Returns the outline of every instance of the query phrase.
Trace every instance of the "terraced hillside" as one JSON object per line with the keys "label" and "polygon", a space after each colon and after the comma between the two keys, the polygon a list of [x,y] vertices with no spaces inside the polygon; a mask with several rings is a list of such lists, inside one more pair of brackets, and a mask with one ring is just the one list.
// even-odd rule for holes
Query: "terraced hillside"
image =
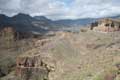
{"label": "terraced hillside", "polygon": [[[106,33],[101,33],[90,31],[83,31],[78,33],[62,32],[57,32],[55,36],[50,38],[45,39],[36,41],[35,44],[35,48],[32,50],[26,52],[22,55],[17,58],[19,59],[17,63],[18,67],[16,67],[16,70],[19,71],[15,74],[20,75],[21,75],[18,80],[20,79],[25,80],[120,80],[120,36],[120,32]],[[12,73],[7,76],[8,77],[3,77],[2,80],[8,80],[8,78],[12,80],[16,80],[18,76],[13,76],[14,73]],[[28,75],[25,73],[29,71],[32,72],[34,72],[29,75]],[[26,67],[26,72],[25,70],[21,70],[25,67]],[[43,69],[40,71],[41,67],[44,68],[44,72]],[[45,76],[43,76],[43,72],[44,73],[46,72]],[[42,76],[40,77],[36,77],[35,79],[35,76]],[[10,76],[12,75],[13,77],[11,78]]]}

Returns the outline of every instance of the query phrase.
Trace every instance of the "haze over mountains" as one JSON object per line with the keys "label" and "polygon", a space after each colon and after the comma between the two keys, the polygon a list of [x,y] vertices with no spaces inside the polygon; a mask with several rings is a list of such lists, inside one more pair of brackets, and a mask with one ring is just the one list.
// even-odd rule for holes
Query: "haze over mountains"
{"label": "haze over mountains", "polygon": [[[0,28],[2,28],[8,26],[14,27],[17,31],[28,32],[43,33],[48,31],[52,31],[50,30],[54,31],[63,29],[64,30],[66,28],[71,28],[72,26],[72,29],[76,27],[86,26],[87,25],[99,19],[100,18],[90,18],[78,19],[74,20],[70,19],[58,20],[52,21],[54,20],[49,19],[44,16],[37,16],[31,17],[31,16],[27,14],[20,13],[12,17],[9,17],[3,14],[0,14]],[[112,18],[119,18],[119,14],[118,16],[109,17]]]}

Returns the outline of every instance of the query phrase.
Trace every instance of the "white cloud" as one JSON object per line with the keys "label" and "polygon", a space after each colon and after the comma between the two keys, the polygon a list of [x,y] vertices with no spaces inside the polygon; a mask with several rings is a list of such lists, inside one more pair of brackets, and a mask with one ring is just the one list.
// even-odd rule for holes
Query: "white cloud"
{"label": "white cloud", "polygon": [[118,3],[118,0],[114,1],[116,0],[110,0],[112,1],[108,0],[75,0],[75,1],[72,5],[71,9],[73,10],[69,12],[71,12],[71,15],[74,15],[73,19],[74,18],[84,18],[88,17],[86,18],[91,17],[95,17],[93,18],[101,17],[110,16],[120,14],[120,10],[119,12],[120,6],[118,5],[114,5],[117,4],[120,2],[120,0]]}
{"label": "white cloud", "polygon": [[79,18],[96,17],[100,17],[116,15],[120,14],[120,10],[119,12],[120,6],[120,0],[0,0],[0,13],[4,13],[8,15],[12,15],[19,12],[27,13],[33,15],[43,15],[48,17],[52,19],[62,19],[69,18],[74,19]]}

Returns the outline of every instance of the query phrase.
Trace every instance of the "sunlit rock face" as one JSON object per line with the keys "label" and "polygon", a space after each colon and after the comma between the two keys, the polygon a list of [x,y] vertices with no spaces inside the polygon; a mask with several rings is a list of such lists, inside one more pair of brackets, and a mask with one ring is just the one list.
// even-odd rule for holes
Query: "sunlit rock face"
{"label": "sunlit rock face", "polygon": [[109,32],[120,31],[120,20],[112,19],[102,19],[96,22],[91,24],[91,30],[103,32]]}

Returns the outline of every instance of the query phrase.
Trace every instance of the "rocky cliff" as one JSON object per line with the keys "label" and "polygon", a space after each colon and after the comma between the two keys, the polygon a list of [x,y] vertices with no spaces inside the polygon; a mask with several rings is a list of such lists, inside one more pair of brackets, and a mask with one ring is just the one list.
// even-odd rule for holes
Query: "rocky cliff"
{"label": "rocky cliff", "polygon": [[120,31],[120,20],[118,19],[114,19],[104,18],[106,19],[101,19],[91,24],[91,30],[102,32],[111,32]]}
{"label": "rocky cliff", "polygon": [[0,29],[0,78],[5,76],[12,72],[15,68],[16,61],[16,57],[26,51],[30,49],[34,46],[33,44],[33,40],[34,41],[32,37],[33,37],[31,34],[27,33],[22,33],[15,30],[17,29],[14,29],[14,28],[10,26],[6,26],[6,27]]}
{"label": "rocky cliff", "polygon": [[35,56],[37,57],[32,56],[34,57],[19,57],[17,60],[17,62],[16,73],[19,78],[23,80],[32,80],[30,79],[35,80],[48,80],[49,69],[48,69],[46,64],[44,64],[40,58],[40,56]]}
{"label": "rocky cliff", "polygon": [[0,47],[8,48],[13,47],[14,43],[17,38],[16,32],[15,29],[14,29],[11,27],[6,27],[2,29],[1,28],[0,35],[0,40],[1,46]]}
{"label": "rocky cliff", "polygon": [[38,50],[34,49],[32,50],[28,51],[24,54],[26,55],[23,55],[17,58],[16,63],[16,75],[18,79],[27,80],[47,80],[49,79],[49,75],[51,71],[54,71],[55,66],[50,64],[54,64],[53,63],[46,54],[46,56],[44,56],[40,54],[38,54]]}

